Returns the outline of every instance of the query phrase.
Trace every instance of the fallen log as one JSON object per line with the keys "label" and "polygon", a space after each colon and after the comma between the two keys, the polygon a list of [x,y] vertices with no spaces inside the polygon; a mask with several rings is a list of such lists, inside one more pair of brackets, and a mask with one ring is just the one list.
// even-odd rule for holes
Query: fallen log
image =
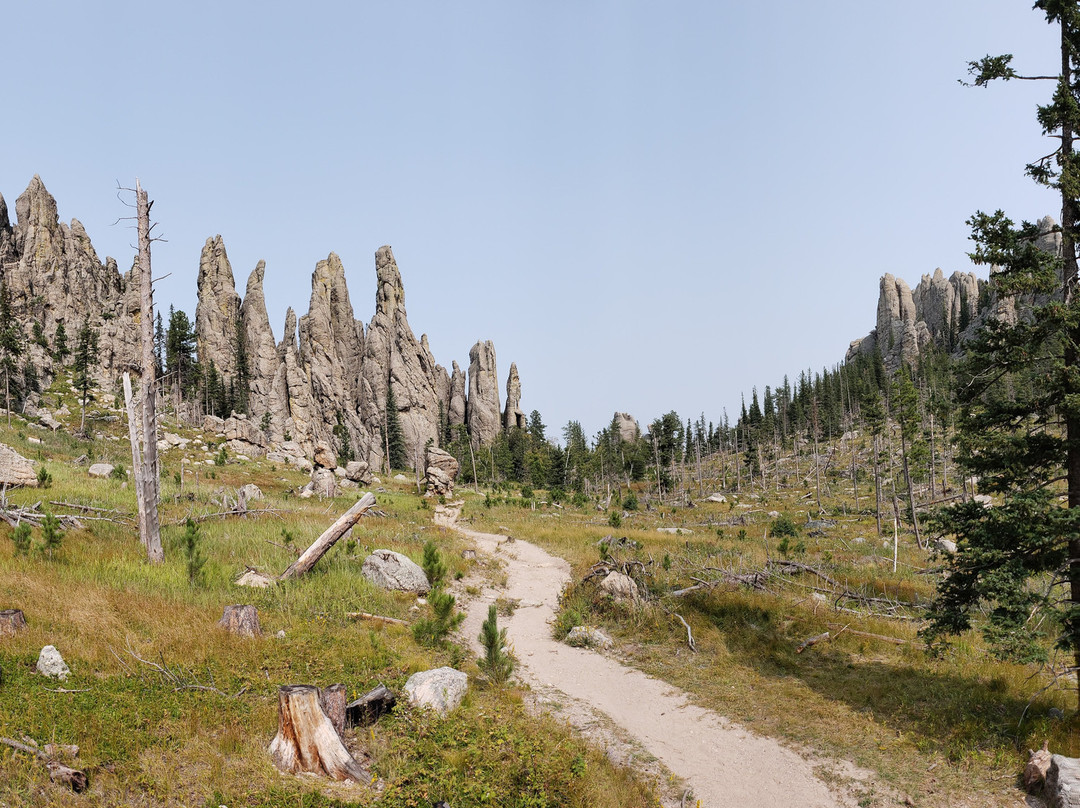
{"label": "fallen log", "polygon": [[332,722],[320,705],[320,688],[309,685],[286,685],[279,688],[279,729],[269,748],[271,758],[279,770],[291,773],[311,773],[339,780],[366,781],[365,773],[346,748]]}
{"label": "fallen log", "polygon": [[50,778],[53,782],[67,787],[76,793],[80,793],[86,790],[89,784],[87,775],[83,771],[71,768],[53,759],[50,755],[33,745],[24,744],[5,737],[0,737],[0,742],[15,749],[32,755],[44,763]]}
{"label": "fallen log", "polygon": [[408,621],[400,619],[361,611],[362,612],[348,612],[345,616],[351,619],[356,619],[372,621],[405,626],[409,625]]}
{"label": "fallen log", "polygon": [[313,543],[279,576],[279,580],[285,580],[305,574],[328,552],[337,541],[357,523],[362,516],[373,508],[376,503],[375,496],[369,492],[362,497]]}
{"label": "fallen log", "polygon": [[375,723],[383,714],[390,712],[396,704],[396,697],[384,684],[380,685],[349,704],[345,708],[347,725],[351,727]]}

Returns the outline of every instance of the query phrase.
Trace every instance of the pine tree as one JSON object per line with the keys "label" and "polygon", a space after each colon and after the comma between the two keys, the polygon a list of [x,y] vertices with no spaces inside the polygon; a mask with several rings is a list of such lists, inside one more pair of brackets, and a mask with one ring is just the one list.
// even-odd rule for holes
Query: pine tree
{"label": "pine tree", "polygon": [[77,343],[73,358],[74,381],[76,387],[80,394],[82,409],[80,425],[80,432],[85,432],[85,424],[86,406],[93,381],[92,372],[97,363],[98,357],[98,339],[96,331],[90,327],[89,323],[85,323],[79,331]]}
{"label": "pine tree", "polygon": [[154,343],[154,348],[156,368],[155,369],[156,376],[159,380],[164,376],[165,368],[164,361],[166,340],[161,312],[159,310],[156,315]]}
{"label": "pine tree", "polygon": [[55,360],[62,365],[69,354],[70,356],[70,350],[67,344],[67,336],[65,326],[63,322],[58,322],[54,336],[53,347],[53,355]]}
{"label": "pine tree", "polygon": [[[1059,255],[1037,248],[1036,242],[1049,235],[1033,223],[1014,224],[1003,212],[975,214],[969,221],[976,247],[971,257],[977,263],[994,266],[990,287],[998,299],[1013,298],[1025,311],[1015,326],[992,318],[973,341],[957,379],[959,459],[969,472],[979,476],[981,489],[999,500],[991,509],[974,500],[945,509],[936,520],[938,530],[956,535],[958,547],[939,586],[925,634],[931,641],[969,629],[976,614],[988,612],[983,632],[999,655],[1035,661],[1046,657],[1046,634],[1080,666],[1080,358],[1080,307],[1076,293],[1080,168],[1073,142],[1080,124],[1080,9],[1075,2],[1040,0],[1035,5],[1051,24],[1060,25],[1061,70],[1053,97],[1037,116],[1044,133],[1057,141],[1054,152],[1026,167],[1029,176],[1059,193],[1062,205]],[[1011,55],[989,57],[970,64],[975,87],[994,81],[1024,78],[1011,67]],[[1066,508],[1056,501],[1062,479],[1068,496]]]}
{"label": "pine tree", "polygon": [[497,619],[497,608],[495,604],[490,604],[487,620],[483,623],[478,638],[484,650],[484,657],[478,661],[478,666],[493,683],[502,684],[507,681],[514,667],[514,663],[507,646],[507,629],[499,629]]}
{"label": "pine tree", "polygon": [[17,358],[21,355],[23,348],[23,333],[20,325],[12,310],[10,296],[5,282],[0,282],[0,372],[4,379],[5,406],[8,412],[8,422],[10,426],[10,416],[12,396],[18,397],[19,393]]}
{"label": "pine tree", "polygon": [[388,382],[383,429],[384,446],[387,453],[388,469],[403,469],[408,467],[408,461],[404,437],[393,389],[393,384]]}

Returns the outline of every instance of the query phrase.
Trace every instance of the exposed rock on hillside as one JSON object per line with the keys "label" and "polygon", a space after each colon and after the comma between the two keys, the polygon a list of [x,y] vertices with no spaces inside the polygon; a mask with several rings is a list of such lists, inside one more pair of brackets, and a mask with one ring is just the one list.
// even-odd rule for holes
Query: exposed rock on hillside
{"label": "exposed rock on hillside", "polygon": [[621,412],[616,412],[613,419],[618,425],[620,440],[627,442],[632,442],[636,440],[641,432],[638,423],[630,414]]}
{"label": "exposed rock on hillside", "polygon": [[201,364],[212,363],[219,374],[226,378],[237,376],[237,340],[239,332],[241,300],[235,289],[234,277],[222,237],[218,235],[207,239],[201,253],[197,285],[198,299],[195,318],[197,353]]}
{"label": "exposed rock on hillside", "polygon": [[450,427],[466,424],[466,398],[467,392],[465,375],[460,369],[457,362],[453,360],[452,367],[452,373],[450,379],[450,388],[449,403],[447,407],[447,416]]}
{"label": "exposed rock on hillside", "polygon": [[[393,396],[404,438],[407,459],[414,464],[422,462],[423,446],[430,439],[438,443],[439,388],[449,391],[450,383],[445,370],[437,366],[425,338],[417,341],[407,320],[404,290],[399,270],[390,247],[384,245],[375,254],[377,280],[376,311],[368,327],[363,364],[363,418],[369,434],[382,435],[388,385],[393,385]],[[373,464],[381,463],[384,455],[379,441],[373,444],[370,458]],[[445,410],[447,400],[441,399]]]}
{"label": "exposed rock on hillside", "polygon": [[491,341],[476,342],[470,352],[470,365],[468,375],[468,396],[466,410],[467,425],[470,435],[481,444],[491,443],[497,436],[501,426],[501,410],[499,397],[495,350]]}
{"label": "exposed rock on hillside", "polygon": [[286,403],[281,401],[277,407],[273,407],[274,384],[280,362],[266,308],[263,287],[265,263],[260,260],[248,279],[240,314],[243,326],[243,335],[250,374],[249,407],[253,418],[261,419],[265,413],[270,413],[269,426],[270,436],[282,439],[285,419],[280,412]]}
{"label": "exposed rock on hillside", "polygon": [[506,406],[503,416],[503,423],[504,429],[509,430],[516,427],[521,428],[527,428],[527,419],[525,413],[520,409],[521,385],[516,363],[511,363],[506,389],[507,397]]}

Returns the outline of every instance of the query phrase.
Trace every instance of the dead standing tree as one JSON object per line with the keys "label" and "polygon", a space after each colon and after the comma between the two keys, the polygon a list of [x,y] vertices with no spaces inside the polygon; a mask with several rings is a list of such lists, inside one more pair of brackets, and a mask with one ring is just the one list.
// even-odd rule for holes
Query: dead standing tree
{"label": "dead standing tree", "polygon": [[140,539],[146,548],[148,561],[160,564],[164,558],[160,532],[158,509],[160,487],[157,445],[155,369],[151,262],[150,258],[151,228],[149,214],[152,204],[137,178],[135,191],[136,197],[138,244],[138,271],[140,294],[141,379],[138,402],[141,413],[141,435],[134,427],[135,400],[132,396],[129,380],[126,373],[124,389],[129,417],[139,519]]}

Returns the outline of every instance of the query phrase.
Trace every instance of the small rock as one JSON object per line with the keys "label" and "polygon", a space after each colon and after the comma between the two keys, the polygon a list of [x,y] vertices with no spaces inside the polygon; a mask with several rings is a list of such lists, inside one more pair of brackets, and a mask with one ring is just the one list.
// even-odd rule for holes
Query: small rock
{"label": "small rock", "polygon": [[608,650],[614,646],[613,640],[601,630],[586,626],[575,626],[566,637],[566,643],[574,647],[583,647],[590,646],[604,650]]}
{"label": "small rock", "polygon": [[114,469],[114,466],[108,463],[96,463],[91,465],[88,471],[89,476],[99,478],[108,478],[112,473]]}
{"label": "small rock", "polygon": [[681,535],[685,534],[692,535],[694,531],[684,528],[668,527],[666,528],[657,528],[657,532],[676,535]]}
{"label": "small rock", "polygon": [[269,576],[254,570],[248,570],[235,581],[235,585],[256,588],[267,588],[271,586],[275,583],[275,579]]}
{"label": "small rock", "polygon": [[465,673],[449,667],[419,672],[412,675],[405,684],[405,690],[412,705],[423,708],[434,709],[441,716],[445,716],[460,704],[468,688],[468,678]]}
{"label": "small rock", "polygon": [[465,560],[472,560],[476,558],[476,554],[475,550],[470,549],[466,549],[461,552],[461,557]]}
{"label": "small rock", "polygon": [[399,474],[395,475],[393,479],[399,482],[408,482],[408,478],[404,475],[399,473]]}
{"label": "small rock", "polygon": [[275,636],[279,639],[285,639],[286,635],[285,631],[282,629],[276,632]]}
{"label": "small rock", "polygon": [[600,589],[613,597],[616,602],[626,602],[637,603],[640,599],[638,588],[635,581],[628,576],[612,570],[600,585]]}
{"label": "small rock", "polygon": [[935,540],[934,544],[935,548],[939,551],[948,555],[954,555],[957,551],[957,546],[955,542],[948,539],[943,538]]}
{"label": "small rock", "polygon": [[55,647],[51,645],[44,646],[39,655],[36,668],[38,673],[48,677],[64,680],[70,675],[70,670]]}
{"label": "small rock", "polygon": [[705,501],[709,502],[720,503],[725,503],[728,501],[724,495],[718,493],[714,493],[707,497]]}
{"label": "small rock", "polygon": [[41,439],[35,436],[28,436],[27,439],[28,443],[39,445],[43,443]]}

